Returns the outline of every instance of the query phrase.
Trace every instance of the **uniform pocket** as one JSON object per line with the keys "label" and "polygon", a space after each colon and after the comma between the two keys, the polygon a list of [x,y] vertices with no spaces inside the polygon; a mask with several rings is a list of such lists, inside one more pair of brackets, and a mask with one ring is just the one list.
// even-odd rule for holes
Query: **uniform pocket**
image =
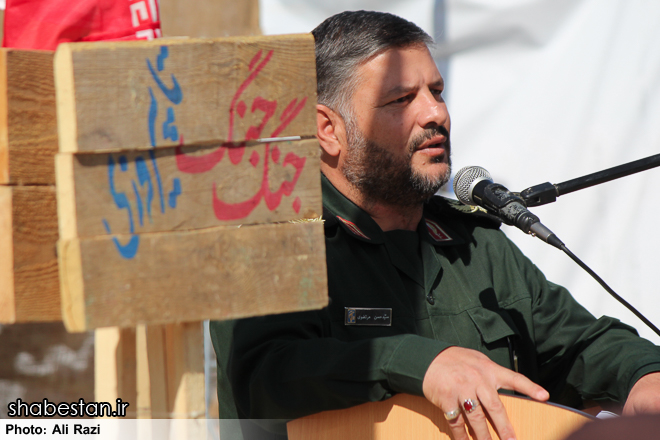
{"label": "uniform pocket", "polygon": [[471,319],[479,332],[484,343],[488,345],[511,336],[521,336],[513,320],[509,314],[505,309],[492,310],[484,308],[475,308],[467,311]]}

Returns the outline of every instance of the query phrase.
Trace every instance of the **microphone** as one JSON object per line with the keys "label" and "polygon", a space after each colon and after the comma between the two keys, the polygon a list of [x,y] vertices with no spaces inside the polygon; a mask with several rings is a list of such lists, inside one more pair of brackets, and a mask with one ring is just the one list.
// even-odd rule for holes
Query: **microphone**
{"label": "microphone", "polygon": [[516,226],[524,232],[537,237],[549,244],[560,249],[564,248],[564,243],[550,230],[541,223],[539,218],[528,210],[524,201],[518,194],[511,192],[501,184],[494,183],[489,172],[482,167],[470,166],[460,169],[454,179],[453,187],[458,200],[464,204],[483,207],[489,213],[497,217],[506,224]]}

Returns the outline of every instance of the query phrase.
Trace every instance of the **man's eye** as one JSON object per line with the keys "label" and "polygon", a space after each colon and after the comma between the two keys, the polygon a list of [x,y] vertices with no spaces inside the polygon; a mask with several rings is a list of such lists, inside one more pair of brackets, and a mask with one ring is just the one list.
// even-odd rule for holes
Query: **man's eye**
{"label": "man's eye", "polygon": [[442,96],[443,90],[441,89],[434,89],[431,91],[435,96],[440,97]]}
{"label": "man's eye", "polygon": [[407,95],[402,97],[401,97],[392,101],[392,104],[396,104],[408,102],[411,100],[412,100],[412,95]]}

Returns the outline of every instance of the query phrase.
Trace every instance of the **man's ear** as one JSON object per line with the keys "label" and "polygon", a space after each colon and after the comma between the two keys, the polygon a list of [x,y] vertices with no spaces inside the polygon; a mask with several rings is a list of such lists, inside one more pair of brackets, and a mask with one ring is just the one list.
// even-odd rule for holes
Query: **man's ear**
{"label": "man's ear", "polygon": [[325,105],[317,104],[317,137],[320,144],[326,154],[335,157],[339,156],[342,149],[345,145],[346,136],[345,135],[345,125],[343,119],[340,115]]}

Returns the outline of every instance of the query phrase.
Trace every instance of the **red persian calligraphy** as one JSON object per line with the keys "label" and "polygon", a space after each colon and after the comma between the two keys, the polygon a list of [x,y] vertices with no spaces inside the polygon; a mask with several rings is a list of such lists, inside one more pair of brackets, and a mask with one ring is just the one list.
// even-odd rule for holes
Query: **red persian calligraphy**
{"label": "red persian calligraphy", "polygon": [[[176,151],[176,160],[178,169],[183,172],[193,174],[203,173],[212,170],[227,154],[232,164],[237,165],[242,161],[245,151],[246,142],[263,138],[262,133],[269,120],[275,115],[278,104],[276,100],[269,100],[259,96],[253,99],[250,109],[250,113],[262,112],[263,116],[259,124],[250,126],[247,130],[244,141],[238,143],[234,142],[234,129],[236,117],[244,118],[248,109],[245,103],[240,97],[273,57],[273,49],[262,58],[262,50],[254,56],[249,65],[249,75],[241,84],[232,99],[229,110],[228,140],[216,149],[208,154],[197,156],[186,155],[179,146]],[[272,211],[280,205],[283,196],[289,196],[293,191],[307,159],[292,153],[288,153],[282,162],[282,166],[292,165],[296,170],[292,180],[283,182],[275,193],[270,190],[269,177],[269,161],[272,154],[272,162],[279,162],[279,149],[275,147],[271,149],[270,143],[265,143],[262,179],[259,191],[253,197],[238,203],[227,203],[217,198],[216,183],[213,184],[213,207],[216,217],[220,220],[235,220],[247,217],[263,198],[268,209]],[[299,101],[296,97],[285,108],[279,118],[281,124],[267,137],[276,138],[292,122],[305,106],[307,97]],[[255,151],[249,159],[254,166],[258,161],[258,155]],[[296,198],[292,205],[297,213],[300,208],[300,199]],[[184,144],[182,138],[179,144]]]}

